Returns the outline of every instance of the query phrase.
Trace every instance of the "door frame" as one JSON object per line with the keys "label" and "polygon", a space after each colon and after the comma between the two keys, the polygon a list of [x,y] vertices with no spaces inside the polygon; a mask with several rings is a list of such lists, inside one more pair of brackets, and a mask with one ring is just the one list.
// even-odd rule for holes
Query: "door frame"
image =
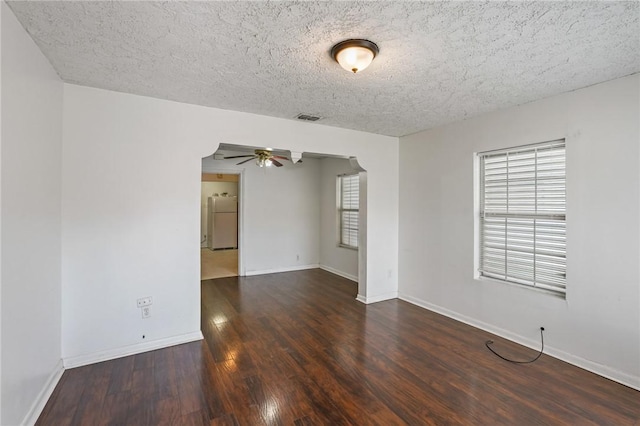
{"label": "door frame", "polygon": [[202,183],[202,174],[217,174],[238,175],[238,181],[238,222],[238,276],[245,276],[244,245],[245,247],[244,228],[245,206],[245,181],[244,170],[217,168],[218,167],[210,168],[201,167],[200,179]]}

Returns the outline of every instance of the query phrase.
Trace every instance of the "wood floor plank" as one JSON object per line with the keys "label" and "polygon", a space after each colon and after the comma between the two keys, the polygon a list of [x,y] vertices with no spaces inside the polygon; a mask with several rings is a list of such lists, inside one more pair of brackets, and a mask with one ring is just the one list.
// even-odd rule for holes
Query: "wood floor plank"
{"label": "wood floor plank", "polygon": [[180,420],[182,416],[180,406],[180,402],[179,398],[173,398],[169,397],[153,401],[152,418],[150,425],[167,425],[167,426],[180,424]]}
{"label": "wood floor plank", "polygon": [[45,407],[41,416],[37,424],[41,424],[45,425],[52,424],[64,426],[72,424],[76,412],[80,406],[77,402],[81,401],[85,389],[85,385],[90,377],[92,368],[87,366],[78,368],[64,373],[62,378],[50,399],[52,403],[50,407]]}
{"label": "wood floor plank", "polygon": [[102,409],[96,418],[94,419],[93,424],[102,426],[105,425],[124,425],[128,424],[127,420],[129,416],[129,409],[134,408],[131,402],[131,392],[128,390],[114,393],[108,393],[105,397]]}
{"label": "wood floor plank", "polygon": [[132,381],[135,356],[130,356],[113,360],[112,377],[111,375],[110,384],[107,393],[108,395],[121,393],[130,390]]}
{"label": "wood floor plank", "polygon": [[158,400],[178,398],[178,393],[174,353],[172,350],[166,349],[168,350],[160,350],[151,352],[154,356],[153,381],[153,386],[155,393],[155,399]]}
{"label": "wood floor plank", "polygon": [[273,425],[468,425],[472,424],[555,425],[640,425],[640,392],[545,355],[531,365],[513,365],[493,356],[483,344],[491,338],[495,347],[511,358],[526,359],[536,352],[467,325],[396,299],[365,306],[355,300],[357,289],[355,283],[321,270],[306,271],[239,278],[225,278],[202,282],[202,330],[205,340],[66,371],[38,420],[38,425]]}
{"label": "wood floor plank", "polygon": [[104,400],[108,390],[112,373],[113,364],[104,362],[93,365],[91,368],[90,376],[86,383],[71,424],[76,425],[83,425],[91,423],[94,417],[96,412],[101,412],[103,407]]}

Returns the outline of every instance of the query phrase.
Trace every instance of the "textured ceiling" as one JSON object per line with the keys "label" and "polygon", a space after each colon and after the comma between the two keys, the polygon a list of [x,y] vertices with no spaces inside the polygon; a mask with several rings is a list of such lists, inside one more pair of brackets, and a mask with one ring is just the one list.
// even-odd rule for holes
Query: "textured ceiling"
{"label": "textured ceiling", "polygon": [[[216,2],[23,1],[7,3],[65,82],[208,106],[292,119],[300,112],[324,117],[317,123],[394,136],[405,135],[486,112],[524,103],[640,71],[640,2]],[[367,38],[378,44],[381,52],[370,67],[357,75],[348,74],[331,59],[328,52],[335,43],[348,38]]]}

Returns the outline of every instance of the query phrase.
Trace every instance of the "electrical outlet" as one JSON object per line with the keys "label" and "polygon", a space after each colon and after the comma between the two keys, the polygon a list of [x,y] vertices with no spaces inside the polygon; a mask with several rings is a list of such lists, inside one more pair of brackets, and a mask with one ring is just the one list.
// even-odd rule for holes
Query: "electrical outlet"
{"label": "electrical outlet", "polygon": [[148,306],[144,306],[141,308],[142,314],[142,318],[145,319],[151,317],[151,307],[149,304]]}
{"label": "electrical outlet", "polygon": [[150,297],[146,297],[138,299],[137,300],[137,305],[138,307],[142,307],[152,305],[152,297],[148,296]]}

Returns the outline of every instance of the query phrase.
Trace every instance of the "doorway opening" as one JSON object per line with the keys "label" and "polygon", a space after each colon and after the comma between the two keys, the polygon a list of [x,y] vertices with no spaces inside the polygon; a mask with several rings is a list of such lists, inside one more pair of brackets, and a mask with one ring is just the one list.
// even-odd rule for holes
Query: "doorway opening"
{"label": "doorway opening", "polygon": [[[202,159],[202,172],[216,175],[232,174],[237,176],[239,181],[238,203],[239,207],[238,269],[237,276],[248,276],[320,268],[358,283],[357,299],[366,302],[367,192],[367,173],[358,163],[358,158],[320,153],[287,151],[282,149],[224,144],[220,144],[214,153]],[[359,204],[357,224],[350,213],[348,230],[352,243],[347,247],[339,242],[345,230],[339,226],[344,222],[338,206],[338,178],[345,174],[350,175],[359,174],[359,194],[354,200]],[[272,155],[262,163],[260,155],[263,151]]]}
{"label": "doorway opening", "polygon": [[201,190],[201,280],[239,276],[239,228],[238,224],[240,175],[228,173],[202,173]]}

